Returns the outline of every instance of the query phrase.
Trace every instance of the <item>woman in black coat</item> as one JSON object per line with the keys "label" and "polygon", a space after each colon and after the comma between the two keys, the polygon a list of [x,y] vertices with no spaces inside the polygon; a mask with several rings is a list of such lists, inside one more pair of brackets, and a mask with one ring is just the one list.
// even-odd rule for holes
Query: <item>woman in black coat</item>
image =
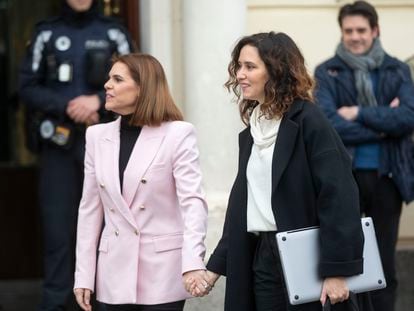
{"label": "woman in black coat", "polygon": [[[333,304],[347,300],[349,293],[344,277],[363,273],[363,235],[361,227],[357,186],[353,178],[350,159],[339,137],[313,101],[312,97],[313,81],[306,71],[304,59],[296,45],[286,34],[269,32],[243,37],[234,48],[228,70],[230,75],[226,85],[229,90],[233,90],[239,100],[241,118],[248,127],[239,135],[239,162],[238,173],[231,192],[222,237],[208,262],[207,285],[194,282],[186,286],[195,295],[201,296],[207,293],[220,275],[226,276],[225,311],[245,311],[320,310],[328,296]],[[322,303],[317,302],[294,306],[289,305],[280,264],[274,232],[296,229],[316,225],[320,226],[321,256],[319,272],[324,281],[320,299]]]}

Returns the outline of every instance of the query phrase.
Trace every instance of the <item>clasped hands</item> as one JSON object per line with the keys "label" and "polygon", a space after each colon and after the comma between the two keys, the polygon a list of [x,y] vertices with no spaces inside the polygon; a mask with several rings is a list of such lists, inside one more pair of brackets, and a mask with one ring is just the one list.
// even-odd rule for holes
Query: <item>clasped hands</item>
{"label": "clasped hands", "polygon": [[99,122],[99,116],[98,112],[100,105],[99,97],[96,95],[83,95],[76,97],[69,101],[67,107],[66,112],[69,117],[77,123],[83,123],[89,125],[95,124]]}
{"label": "clasped hands", "polygon": [[[357,119],[359,112],[359,107],[357,106],[343,106],[337,110],[337,113],[343,118],[348,121],[354,121]],[[396,97],[390,102],[389,106],[391,109],[398,108],[400,105],[400,101],[398,97]]]}
{"label": "clasped hands", "polygon": [[193,270],[195,271],[190,271],[183,274],[183,281],[185,288],[192,296],[197,297],[202,297],[208,294],[213,288],[215,283],[219,277],[219,275],[213,272],[206,270]]}

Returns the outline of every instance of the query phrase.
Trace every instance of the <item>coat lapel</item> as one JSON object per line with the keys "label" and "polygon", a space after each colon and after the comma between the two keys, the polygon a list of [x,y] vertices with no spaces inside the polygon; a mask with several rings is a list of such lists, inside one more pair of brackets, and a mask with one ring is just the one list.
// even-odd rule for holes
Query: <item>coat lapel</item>
{"label": "coat lapel", "polygon": [[291,119],[297,112],[301,110],[303,106],[303,102],[295,102],[292,106],[290,110],[286,113],[282,120],[277,137],[274,149],[272,161],[272,185],[273,193],[277,187],[282,175],[288,164],[290,158],[293,152],[295,146],[297,133],[299,128],[298,124]]}
{"label": "coat lapel", "polygon": [[247,228],[247,174],[246,174],[248,162],[250,157],[253,143],[253,139],[250,133],[250,126],[249,126],[239,134],[239,165],[238,172],[232,192],[236,193],[238,194],[236,200],[238,202],[237,205],[240,210],[238,214],[240,217],[240,224],[241,228]]}
{"label": "coat lapel", "polygon": [[349,81],[354,81],[354,78],[351,71],[345,70],[341,70],[340,73],[340,78],[339,75],[338,75],[334,77],[336,79],[336,83],[342,86],[340,87],[347,93],[348,93],[349,98],[352,98],[356,100],[356,94],[354,89],[351,89],[352,86],[353,88],[354,83],[350,83]]}
{"label": "coat lapel", "polygon": [[165,135],[163,126],[159,127],[152,127],[144,126],[133,149],[124,173],[123,184],[123,196],[128,206],[130,206],[134,199],[135,195],[142,183],[143,178],[147,170],[157,153],[160,147]]}
{"label": "coat lapel", "polygon": [[246,173],[248,161],[250,157],[252,147],[253,143],[253,139],[250,133],[250,126],[247,127],[247,128],[242,131],[239,135],[239,146],[240,150],[239,165],[239,172],[243,172],[244,176],[245,177],[246,177]]}

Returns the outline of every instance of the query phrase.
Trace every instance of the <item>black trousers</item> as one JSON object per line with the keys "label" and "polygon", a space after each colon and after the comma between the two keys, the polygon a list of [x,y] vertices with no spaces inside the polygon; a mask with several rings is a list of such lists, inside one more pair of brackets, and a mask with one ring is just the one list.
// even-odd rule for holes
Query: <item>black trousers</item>
{"label": "black trousers", "polygon": [[386,176],[378,176],[377,170],[357,170],[354,174],[359,187],[360,197],[361,212],[367,216],[372,217],[374,223],[378,245],[387,284],[385,289],[375,291],[371,293],[372,300],[375,311],[394,311],[398,284],[396,275],[395,262],[396,247],[398,236],[400,219],[402,207],[402,198],[392,179]]}
{"label": "black trousers", "polygon": [[80,137],[75,141],[72,149],[66,150],[51,146],[44,146],[40,155],[39,193],[44,254],[43,259],[44,272],[42,300],[38,307],[39,311],[54,311],[65,310],[68,303],[73,303],[73,282],[75,254],[75,237],[78,207],[81,196],[83,179],[84,138]]}
{"label": "black trousers", "polygon": [[275,232],[261,232],[259,236],[253,263],[253,284],[256,308],[256,311],[319,311],[322,309],[320,302],[311,303],[299,305],[290,305],[287,297],[287,293],[284,281],[283,274],[277,247],[277,243],[275,237]]}
{"label": "black trousers", "polygon": [[117,305],[105,304],[105,310],[108,311],[182,311],[184,307],[185,301],[186,300],[182,300],[182,301],[161,304],[151,305],[139,305],[129,304]]}

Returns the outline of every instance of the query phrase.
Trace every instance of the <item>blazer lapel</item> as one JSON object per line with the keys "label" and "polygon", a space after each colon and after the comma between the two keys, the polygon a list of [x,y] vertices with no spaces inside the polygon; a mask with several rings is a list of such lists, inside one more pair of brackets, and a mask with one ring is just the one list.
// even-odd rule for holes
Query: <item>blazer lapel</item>
{"label": "blazer lapel", "polygon": [[152,127],[144,126],[133,149],[124,173],[123,184],[123,196],[128,206],[130,206],[134,198],[136,193],[141,185],[145,174],[148,168],[152,162],[160,147],[165,135],[163,126],[159,127]]}
{"label": "blazer lapel", "polygon": [[103,177],[104,187],[106,187],[110,197],[123,216],[132,226],[136,227],[136,223],[127,203],[126,202],[123,197],[120,190],[119,165],[120,134],[120,117],[111,125],[113,125],[102,139],[101,150],[99,155],[102,159],[100,167],[100,172]]}

